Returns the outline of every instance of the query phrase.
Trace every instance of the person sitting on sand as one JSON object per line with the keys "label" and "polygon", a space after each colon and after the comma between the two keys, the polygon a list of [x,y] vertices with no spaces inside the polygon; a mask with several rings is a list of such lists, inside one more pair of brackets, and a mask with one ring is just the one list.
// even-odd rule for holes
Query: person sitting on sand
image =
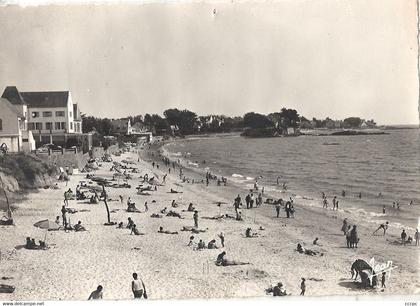
{"label": "person sitting on sand", "polygon": [[45,242],[41,240],[39,240],[39,247],[42,249],[47,249],[47,246]]}
{"label": "person sitting on sand", "polygon": [[55,223],[58,225],[60,225],[60,217],[58,216],[56,216]]}
{"label": "person sitting on sand", "polygon": [[140,233],[135,224],[134,224],[132,228],[131,229],[130,235],[134,234],[135,235],[142,235],[144,234]]}
{"label": "person sitting on sand", "polygon": [[195,211],[195,207],[194,209],[193,203],[190,203],[188,207],[187,211],[191,212]]}
{"label": "person sitting on sand", "polygon": [[238,212],[236,216],[236,221],[243,221],[242,217],[242,213],[240,212]]}
{"label": "person sitting on sand", "polygon": [[204,241],[201,239],[200,239],[197,245],[196,251],[197,250],[201,250],[206,248]]}
{"label": "person sitting on sand", "polygon": [[315,256],[320,254],[322,256],[323,254],[316,251],[315,251],[308,249],[303,248],[301,244],[298,243],[296,251],[302,254],[310,255],[311,256]]}
{"label": "person sitting on sand", "polygon": [[376,232],[382,229],[383,229],[383,234],[385,237],[386,231],[388,228],[389,223],[387,220],[385,224],[380,224],[380,225],[373,233],[374,236]]}
{"label": "person sitting on sand", "polygon": [[167,210],[167,207],[163,207],[165,208],[160,211],[162,214],[165,214]]}
{"label": "person sitting on sand", "polygon": [[183,193],[184,192],[177,191],[171,188],[170,191],[170,193],[177,193],[175,194],[179,193]]}
{"label": "person sitting on sand", "polygon": [[119,222],[117,228],[118,229],[122,229],[124,227],[123,222]]}
{"label": "person sitting on sand", "polygon": [[90,197],[89,203],[92,204],[98,204],[99,202],[99,198],[97,194],[96,193]]}
{"label": "person sitting on sand", "polygon": [[251,233],[252,229],[249,227],[248,227],[245,232],[246,239],[247,238],[254,238],[258,237],[258,234],[256,233]]}
{"label": "person sitting on sand", "polygon": [[126,228],[131,229],[132,229],[132,228],[135,224],[133,220],[132,221],[131,217],[128,217],[128,222]]}
{"label": "person sitting on sand", "polygon": [[26,243],[25,248],[27,249],[31,249],[33,248],[31,239],[30,237],[26,237]]}
{"label": "person sitting on sand", "polygon": [[216,263],[217,266],[224,266],[241,265],[247,265],[251,263],[247,262],[242,262],[225,259],[224,257],[226,254],[226,252],[224,251],[218,255],[215,263]]}
{"label": "person sitting on sand", "polygon": [[313,245],[318,245],[318,238],[317,236],[313,242]]}
{"label": "person sitting on sand", "polygon": [[176,208],[178,207],[178,205],[175,201],[174,199],[171,204],[171,207]]}
{"label": "person sitting on sand", "polygon": [[194,244],[194,239],[195,237],[194,236],[190,236],[189,240],[189,244],[188,242],[187,246],[190,246]]}
{"label": "person sitting on sand", "polygon": [[282,283],[280,282],[275,286],[273,288],[273,296],[286,296],[287,294],[285,289],[284,288]]}
{"label": "person sitting on sand", "polygon": [[99,285],[96,290],[91,293],[88,299],[89,300],[102,299],[103,297],[103,291],[102,293],[103,287],[100,285]]}
{"label": "person sitting on sand", "polygon": [[169,230],[164,231],[163,228],[164,227],[159,227],[158,233],[171,234],[178,234],[178,232],[174,231],[176,232],[167,231]]}
{"label": "person sitting on sand", "polygon": [[74,225],[74,229],[76,232],[81,231],[86,231],[85,227],[82,225],[80,219],[76,225]]}
{"label": "person sitting on sand", "polygon": [[208,249],[218,249],[218,247],[216,245],[216,240],[214,239],[210,241],[207,246]]}

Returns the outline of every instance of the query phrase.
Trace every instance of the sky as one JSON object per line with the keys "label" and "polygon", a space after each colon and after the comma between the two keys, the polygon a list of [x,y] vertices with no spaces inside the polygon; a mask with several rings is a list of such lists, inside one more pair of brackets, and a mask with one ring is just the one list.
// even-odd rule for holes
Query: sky
{"label": "sky", "polygon": [[8,85],[16,85],[20,91],[70,90],[74,101],[78,103],[83,113],[103,117],[114,118],[147,113],[161,113],[168,108],[190,109],[200,115],[211,114],[240,115],[252,111],[268,114],[284,107],[297,109],[300,114],[307,117],[343,119],[352,116],[373,119],[380,124],[419,124],[418,114],[417,35],[416,0],[294,0],[290,1],[235,1],[93,5],[0,6],[0,91]]}

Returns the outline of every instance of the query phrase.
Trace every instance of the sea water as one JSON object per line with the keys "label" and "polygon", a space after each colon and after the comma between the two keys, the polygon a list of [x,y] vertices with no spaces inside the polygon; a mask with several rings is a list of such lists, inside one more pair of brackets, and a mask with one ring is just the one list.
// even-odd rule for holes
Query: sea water
{"label": "sea water", "polygon": [[[173,160],[181,159],[186,166],[210,171],[216,175],[225,177],[247,188],[252,188],[257,177],[259,186],[264,186],[266,193],[279,198],[286,197],[281,187],[285,182],[287,186],[287,191],[299,198],[305,197],[312,198],[321,206],[321,192],[326,193],[330,203],[334,194],[341,201],[340,208],[349,210],[364,218],[369,218],[381,222],[385,220],[416,225],[419,219],[420,203],[420,144],[419,129],[407,129],[405,130],[392,130],[386,135],[332,136],[311,136],[264,138],[247,138],[236,135],[221,135],[202,137],[195,136],[166,145],[165,149]],[[392,202],[399,202],[401,210],[392,209]],[[386,205],[386,215],[382,214],[382,206]],[[345,199],[341,196],[343,189],[346,194]],[[407,205],[412,201],[414,205]]]}

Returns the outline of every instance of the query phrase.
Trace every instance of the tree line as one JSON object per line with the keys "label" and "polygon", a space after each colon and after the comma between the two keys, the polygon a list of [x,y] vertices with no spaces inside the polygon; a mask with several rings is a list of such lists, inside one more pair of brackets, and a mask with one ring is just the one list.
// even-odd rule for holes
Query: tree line
{"label": "tree line", "polygon": [[322,120],[314,118],[309,120],[302,116],[294,109],[283,108],[278,112],[271,113],[267,115],[254,112],[249,112],[241,116],[231,117],[223,115],[218,115],[198,116],[196,113],[186,109],[180,110],[176,108],[168,109],[163,112],[163,117],[157,114],[150,114],[131,116],[119,119],[100,118],[92,116],[82,115],[82,127],[84,133],[95,131],[102,136],[109,136],[117,134],[122,132],[116,129],[116,122],[119,120],[130,120],[132,126],[139,125],[150,131],[155,135],[187,135],[203,133],[219,133],[237,131],[241,131],[245,129],[256,130],[273,131],[279,133],[284,133],[291,128],[294,130],[299,128],[303,129],[316,128],[360,128],[363,124],[367,124],[373,127],[377,124],[372,120],[367,121],[358,117],[350,117],[343,120],[333,120],[329,118]]}

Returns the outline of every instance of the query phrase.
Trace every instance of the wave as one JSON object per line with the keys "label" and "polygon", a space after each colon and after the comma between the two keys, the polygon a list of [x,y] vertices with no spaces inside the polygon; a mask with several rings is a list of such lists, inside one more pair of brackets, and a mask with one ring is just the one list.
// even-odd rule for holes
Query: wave
{"label": "wave", "polygon": [[232,174],[232,177],[237,178],[243,178],[244,176],[240,174],[234,174],[236,173]]}

